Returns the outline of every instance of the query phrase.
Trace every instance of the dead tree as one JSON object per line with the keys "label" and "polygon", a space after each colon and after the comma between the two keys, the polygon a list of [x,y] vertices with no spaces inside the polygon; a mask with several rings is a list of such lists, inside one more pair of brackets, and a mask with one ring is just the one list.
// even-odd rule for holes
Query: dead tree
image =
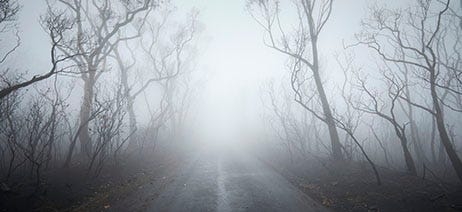
{"label": "dead tree", "polygon": [[272,121],[271,125],[279,139],[282,141],[286,148],[290,158],[290,162],[294,163],[295,150],[297,150],[295,143],[295,139],[293,131],[289,120],[292,112],[291,110],[290,103],[287,99],[283,99],[283,103],[279,105],[278,99],[275,92],[274,85],[270,84],[268,88],[268,95],[270,103],[270,108],[274,116],[274,121]]}
{"label": "dead tree", "polygon": [[[444,117],[444,107],[458,112],[459,110],[446,102],[441,101],[441,93],[446,90],[456,96],[460,96],[462,93],[457,90],[460,86],[460,69],[456,68],[460,63],[460,42],[455,43],[455,48],[446,43],[450,39],[443,39],[451,37],[458,41],[460,27],[451,27],[451,24],[456,23],[453,16],[447,16],[448,12],[451,5],[450,0],[444,1],[429,1],[418,1],[417,7],[409,8],[405,12],[395,11],[382,8],[375,8],[372,12],[372,17],[368,20],[364,22],[364,31],[359,36],[360,43],[366,46],[375,52],[383,61],[411,66],[417,70],[416,76],[425,87],[432,101],[430,108],[414,100],[409,99],[403,95],[399,97],[416,107],[431,114],[435,119],[441,142],[458,177],[462,181],[462,162],[457,153],[452,143],[448,130],[446,117]],[[447,78],[447,72],[451,72],[455,73],[452,78]],[[452,82],[447,86],[448,81]],[[446,53],[443,55],[439,53]]]}
{"label": "dead tree", "polygon": [[[120,72],[120,78],[123,86],[124,94],[127,98],[127,105],[129,125],[129,131],[133,133],[138,130],[136,114],[134,110],[134,105],[136,101],[143,92],[154,84],[162,84],[179,77],[185,71],[183,66],[184,55],[195,36],[197,17],[195,13],[191,15],[191,19],[186,26],[181,26],[176,29],[172,29],[171,24],[171,9],[167,3],[163,9],[159,9],[159,12],[150,14],[144,18],[142,27],[138,28],[138,34],[135,42],[125,42],[126,45],[121,45],[114,48],[113,54]],[[136,134],[129,139],[129,149],[136,148],[137,140]],[[147,64],[137,62],[135,56],[139,54],[144,57]],[[139,43],[139,48],[130,47]],[[121,50],[130,54],[126,55],[121,54]],[[130,60],[123,58],[131,58]]]}
{"label": "dead tree", "polygon": [[385,145],[387,143],[383,142],[383,141],[377,133],[374,126],[371,124],[369,127],[373,136],[377,141],[384,154],[385,161],[387,166],[390,167],[391,167],[391,162],[389,156],[388,151]]}
{"label": "dead tree", "polygon": [[[166,26],[169,22],[169,13],[163,14],[159,23],[154,23],[154,20],[148,20],[146,25],[148,37],[141,37],[140,44],[142,54],[147,62],[148,67],[145,70],[146,77],[139,83],[140,86],[132,87],[130,95],[133,101],[146,91],[145,90],[154,84],[160,85],[164,94],[162,101],[167,101],[166,105],[173,107],[173,95],[179,87],[176,81],[180,76],[186,75],[187,69],[185,65],[188,59],[189,48],[194,47],[194,40],[197,35],[197,13],[193,12],[188,18],[188,21],[183,25],[178,26],[178,28],[173,30],[173,33],[166,32],[173,29],[166,29]],[[160,110],[164,112],[175,113],[174,107],[167,110]],[[134,141],[128,145],[137,146]],[[136,117],[132,117],[133,121],[136,125]],[[170,117],[174,118],[175,114],[169,114]]]}
{"label": "dead tree", "polygon": [[345,131],[351,138],[361,151],[362,154],[367,161],[371,167],[373,171],[378,185],[382,185],[382,183],[380,175],[375,164],[366,152],[366,151],[361,143],[355,134],[355,126],[351,126],[351,117],[342,117],[340,118],[336,118],[336,122],[339,128]]}
{"label": "dead tree", "polygon": [[58,4],[52,4],[48,2],[49,7],[55,10],[62,10],[61,14],[68,19],[75,25],[60,44],[60,50],[67,55],[79,55],[72,60],[78,68],[74,71],[81,76],[84,86],[84,93],[80,111],[80,121],[82,126],[79,135],[79,139],[81,146],[81,152],[87,156],[91,156],[92,146],[91,138],[87,121],[90,117],[95,93],[95,86],[102,75],[107,71],[105,67],[108,55],[112,53],[115,47],[119,42],[132,39],[134,35],[129,34],[121,38],[117,36],[119,32],[125,29],[139,16],[147,15],[153,8],[157,6],[157,2],[150,0],[146,0],[134,2],[101,0],[96,1],[84,0],[57,0]]}
{"label": "dead tree", "polygon": [[11,54],[16,51],[16,49],[20,46],[21,40],[16,26],[17,14],[21,8],[15,0],[11,1],[12,0],[0,0],[0,35],[3,37],[4,34],[13,33],[16,35],[16,42],[13,47],[12,47],[5,52],[0,56],[0,64],[4,63]]}
{"label": "dead tree", "polygon": [[[343,160],[342,148],[334,119],[321,76],[318,40],[323,29],[331,16],[333,4],[333,0],[312,1],[314,0],[299,0],[293,1],[298,15],[296,28],[292,34],[286,32],[283,28],[284,24],[280,19],[281,9],[280,2],[275,0],[249,0],[249,11],[256,21],[265,31],[268,41],[264,43],[269,47],[287,56],[294,61],[300,61],[301,65],[305,67],[301,71],[311,73],[315,84],[316,94],[320,101],[320,105],[322,109],[322,113],[316,112],[316,117],[320,118],[328,127],[331,142],[332,156],[335,160]],[[302,90],[294,90],[296,96],[295,101],[310,112],[316,111],[306,106],[305,96]],[[299,74],[292,74],[293,77],[297,78]],[[261,18],[256,17],[261,15]]]}
{"label": "dead tree", "polygon": [[417,175],[417,172],[414,160],[408,146],[408,140],[406,134],[406,130],[407,122],[401,123],[397,114],[397,107],[401,96],[404,91],[405,87],[403,84],[398,83],[397,77],[393,73],[388,70],[382,70],[382,76],[381,80],[386,87],[386,91],[380,93],[371,89],[368,85],[367,76],[362,76],[358,73],[355,73],[356,77],[356,82],[353,84],[356,88],[357,93],[353,94],[359,98],[348,97],[349,105],[355,109],[378,117],[386,121],[391,124],[400,142],[407,169],[412,175]]}
{"label": "dead tree", "polygon": [[[410,135],[418,163],[422,163],[424,164],[427,160],[424,153],[422,145],[423,140],[420,137],[419,132],[415,118],[414,107],[409,102],[414,100],[413,95],[410,90],[410,71],[407,65],[403,65],[401,72],[402,71],[404,89],[402,95],[411,101],[405,101],[405,107],[402,103],[402,101],[398,101],[409,120],[410,130]],[[397,67],[397,69],[401,69],[401,67]]]}
{"label": "dead tree", "polygon": [[[156,106],[153,106],[151,101],[145,96],[144,100],[149,113],[149,120],[147,125],[143,131],[142,130],[143,139],[140,139],[142,144],[139,144],[141,151],[145,146],[147,141],[150,141],[147,144],[150,150],[155,151],[157,146],[161,129],[165,127],[167,122],[172,117],[169,117],[171,106],[167,100],[167,96],[165,91],[163,91],[163,95],[162,95],[161,99]],[[163,85],[163,90],[165,89]]]}
{"label": "dead tree", "polygon": [[[70,126],[69,120],[67,120],[69,127],[68,125],[69,135],[70,133],[69,140],[69,145],[68,150],[65,156],[65,160],[63,164],[63,168],[69,168],[71,164],[73,155],[75,151],[75,148],[77,143],[78,137],[84,125],[80,124],[77,125],[77,129],[73,134],[72,130],[72,126]],[[105,108],[100,105],[97,105],[97,107],[93,109],[91,114],[88,119],[83,122],[86,124],[88,124],[95,119],[102,113],[105,112]],[[82,123],[81,119],[79,123]]]}
{"label": "dead tree", "polygon": [[[94,176],[98,176],[103,168],[107,159],[115,154],[119,147],[124,145],[124,142],[129,139],[123,139],[123,143],[117,143],[116,137],[124,135],[122,135],[124,124],[124,120],[126,113],[125,107],[126,103],[126,96],[123,94],[121,85],[116,85],[117,86],[115,93],[101,101],[99,100],[95,100],[97,107],[101,109],[102,112],[96,116],[93,125],[95,137],[94,149],[92,152],[87,170],[89,174],[93,169]],[[131,134],[126,135],[131,137]]]}
{"label": "dead tree", "polygon": [[2,176],[4,181],[8,181],[17,168],[19,168],[20,164],[25,163],[22,161],[17,163],[17,161],[20,156],[20,152],[16,144],[20,140],[18,130],[14,121],[15,119],[14,115],[16,114],[19,109],[20,102],[22,101],[22,96],[19,95],[19,93],[14,93],[6,97],[0,101],[0,138],[3,142],[0,145],[2,148],[1,163],[2,161],[2,170],[6,170],[5,176]]}
{"label": "dead tree", "polygon": [[[51,67],[49,71],[44,74],[34,76],[30,79],[26,80],[22,79],[11,81],[6,78],[6,73],[2,73],[1,79],[5,85],[0,88],[0,100],[18,90],[29,86],[33,84],[47,79],[58,73],[65,71],[69,67],[60,67],[60,65],[76,55],[74,54],[62,55],[59,51],[59,45],[63,40],[65,35],[73,26],[73,24],[61,14],[55,14],[52,16],[48,16],[42,20],[42,26],[48,33],[51,43],[50,53]],[[14,20],[15,16],[19,9],[19,6],[7,0],[2,0],[0,3],[0,25],[2,25],[6,22],[10,22]],[[16,32],[17,44],[0,59],[0,64],[4,62],[20,45],[20,38],[18,32]],[[1,32],[12,29],[7,25],[2,27]]]}
{"label": "dead tree", "polygon": [[[42,179],[42,172],[50,167],[53,155],[56,151],[55,146],[59,137],[59,126],[63,119],[64,115],[64,111],[67,106],[57,93],[55,97],[50,95],[51,91],[47,89],[46,91],[36,91],[40,94],[29,101],[25,105],[21,105],[21,100],[16,92],[7,96],[1,104],[0,112],[2,116],[0,136],[5,143],[0,144],[1,147],[6,146],[7,151],[2,159],[8,162],[6,172],[5,181],[12,180],[20,180],[27,176],[33,179],[37,188],[41,185]],[[15,176],[15,178],[10,177]]]}
{"label": "dead tree", "polygon": [[[355,92],[351,86],[347,86],[349,81],[349,76],[348,72],[353,68],[353,58],[354,57],[350,56],[345,58],[348,59],[344,65],[341,61],[339,57],[337,57],[337,61],[344,73],[344,81],[342,85],[339,89],[342,97],[346,106],[345,112],[341,114],[339,111],[335,111],[335,120],[338,128],[343,130],[346,134],[360,150],[362,155],[366,160],[369,164],[374,173],[376,179],[377,185],[382,185],[381,178],[376,166],[365,149],[363,145],[359,140],[356,132],[363,118],[365,112],[362,110],[355,110],[353,105],[349,104],[351,97]],[[353,159],[353,149],[350,150],[344,149],[344,153],[350,153],[346,156],[350,155],[350,159]]]}

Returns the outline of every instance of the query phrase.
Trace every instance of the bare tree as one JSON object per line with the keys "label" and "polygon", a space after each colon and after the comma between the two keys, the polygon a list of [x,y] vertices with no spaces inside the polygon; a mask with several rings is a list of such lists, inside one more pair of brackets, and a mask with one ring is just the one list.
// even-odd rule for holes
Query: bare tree
{"label": "bare tree", "polygon": [[[42,172],[50,167],[54,152],[56,151],[55,146],[59,137],[59,126],[64,117],[67,104],[62,101],[62,97],[57,94],[56,90],[45,89],[45,91],[37,91],[39,95],[30,100],[27,105],[19,105],[22,99],[18,98],[17,93],[7,96],[2,102],[0,111],[3,119],[1,123],[2,129],[0,132],[0,136],[5,142],[0,145],[9,149],[2,157],[8,163],[4,180],[9,181],[11,176],[28,176],[34,180],[36,188],[40,186],[42,181]],[[10,108],[13,106],[17,108]]]}
{"label": "bare tree", "polygon": [[152,0],[146,0],[134,2],[101,0],[102,1],[78,0],[56,0],[61,4],[53,5],[48,1],[49,7],[56,10],[63,9],[63,16],[71,20],[75,26],[60,43],[60,50],[67,55],[79,55],[73,58],[73,62],[78,66],[75,73],[79,74],[84,84],[84,94],[80,112],[80,119],[82,127],[79,134],[79,138],[82,153],[88,156],[91,156],[92,144],[87,121],[90,120],[91,111],[95,93],[95,86],[99,79],[107,70],[107,56],[113,52],[115,46],[122,41],[132,39],[138,35],[127,35],[123,37],[116,36],[131,24],[138,16],[146,15],[158,4]]}
{"label": "bare tree", "polygon": [[413,95],[410,90],[410,72],[409,67],[405,64],[406,65],[395,67],[402,72],[401,75],[403,76],[402,83],[404,87],[402,95],[409,99],[410,101],[405,101],[405,105],[400,101],[398,101],[402,109],[405,113],[409,120],[410,130],[410,135],[412,143],[414,148],[414,152],[416,153],[416,158],[419,163],[426,163],[426,158],[422,146],[423,141],[420,137],[419,132],[415,118],[414,106],[408,102],[413,101]]}
{"label": "bare tree", "polygon": [[[299,0],[293,1],[296,8],[298,20],[297,27],[292,34],[287,33],[283,28],[284,24],[280,17],[281,11],[281,3],[276,0],[251,0],[249,3],[249,11],[256,21],[265,31],[269,42],[265,42],[267,46],[289,57],[296,63],[300,63],[304,68],[300,69],[301,72],[305,72],[310,71],[316,86],[317,93],[323,113],[319,114],[307,105],[303,91],[293,86],[296,97],[295,101],[310,112],[316,113],[316,117],[323,121],[327,125],[331,141],[332,155],[335,160],[343,160],[342,148],[332,112],[321,77],[320,63],[318,41],[322,31],[331,16],[333,4],[333,0],[311,1],[313,0]],[[295,74],[293,72],[292,78],[295,82],[299,76],[299,73]],[[256,17],[261,15],[261,18]]]}
{"label": "bare tree", "polygon": [[[337,57],[337,61],[344,73],[344,80],[343,84],[339,89],[346,108],[345,112],[341,114],[339,111],[335,111],[335,116],[334,118],[339,129],[342,129],[346,134],[353,142],[355,146],[359,148],[361,153],[371,167],[373,171],[378,185],[382,184],[381,178],[376,166],[365,149],[363,145],[359,140],[356,132],[363,118],[365,111],[361,110],[356,110],[352,104],[349,104],[352,97],[351,96],[354,92],[352,86],[348,86],[349,80],[349,72],[354,69],[353,64],[353,56],[349,56],[345,58],[347,60],[345,64],[341,62],[339,57]],[[354,158],[353,157],[353,146],[349,151],[345,149],[344,152],[350,155],[350,159]]]}
{"label": "bare tree", "polygon": [[[358,73],[356,73],[356,86],[359,93],[360,93],[359,98],[356,99],[349,97],[348,101],[353,108],[378,117],[386,121],[391,124],[400,142],[407,169],[412,175],[417,175],[417,172],[414,160],[408,146],[408,140],[406,134],[406,130],[407,122],[401,123],[397,114],[397,108],[400,97],[404,91],[405,87],[404,85],[399,83],[396,76],[388,70],[382,70],[382,79],[387,89],[385,93],[380,93],[371,89],[368,85],[367,80],[367,76],[360,77]],[[387,98],[382,98],[384,96]]]}
{"label": "bare tree", "polygon": [[0,56],[0,64],[4,63],[9,56],[19,47],[21,42],[18,31],[17,30],[16,23],[17,13],[19,12],[20,8],[20,7],[16,1],[4,0],[0,0],[0,34],[2,38],[5,33],[13,32],[14,30],[16,37],[16,44],[10,49],[5,52],[4,55]]}
{"label": "bare tree", "polygon": [[[71,22],[61,14],[53,14],[55,15],[45,17],[42,21],[42,25],[49,35],[51,42],[50,56],[51,62],[51,68],[47,73],[40,75],[33,76],[30,80],[25,80],[19,79],[12,81],[7,78],[4,72],[0,78],[4,83],[5,85],[0,88],[0,99],[2,99],[8,95],[22,88],[24,88],[38,82],[45,80],[58,73],[65,71],[69,67],[60,67],[60,64],[75,56],[75,54],[61,55],[59,52],[59,45],[63,40],[66,32],[70,30],[73,26],[72,22]],[[0,18],[0,25],[6,22],[12,21],[19,9],[19,6],[6,0],[0,1],[0,9],[2,14]],[[4,62],[8,56],[12,54],[20,46],[20,38],[17,31],[16,33],[17,41],[17,45],[6,53],[0,61],[0,64]],[[5,26],[2,30],[7,30],[9,26]]]}
{"label": "bare tree", "polygon": [[372,123],[369,127],[373,136],[377,141],[384,154],[385,161],[387,166],[390,167],[391,167],[391,159],[389,155],[388,149],[386,148],[386,144],[380,136],[379,136],[374,127]]}
{"label": "bare tree", "polygon": [[[123,93],[121,85],[117,85],[116,92],[110,96],[103,99],[103,101],[95,100],[97,107],[101,108],[101,113],[96,116],[93,125],[94,132],[96,139],[95,138],[94,148],[91,155],[88,167],[88,173],[90,173],[93,169],[95,177],[99,175],[105,164],[105,162],[110,156],[115,154],[125,143],[128,139],[117,140],[116,137],[124,137],[123,132],[124,120],[126,113],[126,97]],[[127,136],[129,137],[133,134],[128,132]]]}
{"label": "bare tree", "polygon": [[[191,44],[196,32],[197,13],[192,14],[186,26],[181,26],[172,33],[166,27],[170,20],[170,9],[167,7],[166,11],[159,14],[152,14],[146,18],[146,23],[142,29],[145,35],[140,35],[139,42],[142,54],[148,63],[148,67],[138,67],[145,71],[142,73],[137,73],[132,69],[136,68],[135,59],[135,49],[131,48],[128,43],[123,49],[127,49],[131,56],[131,62],[127,62],[123,60],[118,47],[114,49],[114,56],[117,62],[120,71],[120,75],[124,89],[124,92],[128,99],[127,106],[130,131],[134,133],[137,129],[137,121],[134,109],[134,105],[137,98],[154,83],[163,84],[172,84],[171,81],[186,71],[183,65],[187,49]],[[144,76],[139,78],[139,83],[130,83],[130,75],[132,79],[136,74]],[[136,141],[135,137],[129,141],[130,148],[136,147]],[[166,89],[170,92],[171,89]]]}
{"label": "bare tree", "polygon": [[294,163],[294,156],[297,149],[295,145],[295,137],[293,136],[293,132],[289,121],[292,111],[291,110],[290,103],[287,99],[283,99],[282,104],[279,104],[278,101],[273,84],[269,84],[267,93],[270,101],[270,108],[276,119],[272,123],[272,127],[276,133],[278,137],[284,144],[289,154],[290,161]]}
{"label": "bare tree", "polygon": [[[443,39],[451,37],[458,41],[460,27],[452,28],[450,23],[454,23],[454,17],[447,15],[450,7],[450,0],[444,1],[419,1],[416,7],[407,9],[403,12],[380,8],[373,9],[371,19],[364,23],[364,33],[359,35],[360,43],[370,48],[383,60],[390,63],[404,64],[415,68],[417,73],[415,73],[425,87],[432,101],[431,107],[428,107],[414,100],[409,99],[403,95],[398,96],[416,107],[431,114],[435,119],[441,142],[451,162],[454,169],[460,180],[462,180],[462,163],[453,145],[448,131],[446,119],[444,116],[444,107],[456,111],[460,111],[447,102],[441,101],[441,92],[446,90],[456,97],[462,94],[456,89],[460,87],[460,69],[455,68],[460,65],[460,46],[459,42],[455,42],[456,48],[451,48],[447,42],[450,39]],[[456,73],[451,75],[444,73],[452,73]],[[447,76],[453,76],[448,79]]]}
{"label": "bare tree", "polygon": [[[192,55],[194,47],[194,39],[197,35],[197,11],[192,11],[189,16],[187,21],[179,26],[169,37],[168,39],[163,41],[157,40],[143,40],[142,46],[143,51],[147,57],[147,62],[148,60],[151,67],[150,72],[151,77],[144,85],[144,87],[152,83],[160,83],[164,90],[167,104],[172,107],[170,111],[172,120],[170,120],[173,132],[177,129],[180,118],[180,114],[182,107],[186,106],[184,100],[189,94],[187,85],[182,89],[181,79],[186,77],[186,81],[191,69],[189,66],[193,60]],[[162,33],[162,31],[154,31],[156,28],[150,28],[151,33]],[[184,96],[177,96],[183,92]]]}

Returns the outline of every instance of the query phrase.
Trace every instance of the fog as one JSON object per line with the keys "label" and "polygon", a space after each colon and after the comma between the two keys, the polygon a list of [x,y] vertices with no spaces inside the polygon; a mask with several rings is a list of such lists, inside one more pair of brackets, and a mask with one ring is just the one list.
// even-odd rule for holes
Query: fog
{"label": "fog", "polygon": [[0,207],[8,211],[210,211],[427,211],[460,210],[462,195],[461,128],[462,96],[461,65],[462,1],[416,0],[396,1],[336,0],[241,0],[237,1],[221,0],[160,1],[154,0],[0,0]]}
{"label": "fog", "polygon": [[[234,133],[229,132],[240,126],[244,129],[243,124],[257,128],[261,125],[262,107],[264,107],[261,101],[261,87],[270,81],[286,76],[285,57],[275,52],[269,51],[263,43],[263,32],[253,20],[246,8],[247,2],[243,1],[230,2],[226,1],[199,1],[192,1],[175,3],[179,17],[184,16],[190,10],[194,9],[199,11],[201,34],[198,40],[198,48],[194,66],[194,70],[198,73],[200,94],[198,98],[194,99],[195,112],[201,127],[197,129],[205,136],[218,132],[229,135]],[[18,62],[17,66],[33,74],[49,67],[47,47],[47,35],[40,26],[39,20],[46,10],[45,2],[36,1],[22,3],[23,8],[19,16],[19,22],[23,43],[18,52],[23,58],[31,63]],[[342,44],[343,40],[352,38],[359,28],[358,24],[367,5],[358,3],[340,2],[336,7],[342,8],[335,16],[321,41],[323,48],[322,54],[326,55],[329,59],[322,59],[327,61],[332,59],[334,53],[343,49]],[[339,70],[329,75],[329,80],[339,80]],[[326,69],[338,69],[337,65],[325,63]],[[147,111],[138,110],[138,114],[143,114]],[[219,143],[225,136],[220,139],[214,139]],[[80,101],[77,94],[76,102]]]}

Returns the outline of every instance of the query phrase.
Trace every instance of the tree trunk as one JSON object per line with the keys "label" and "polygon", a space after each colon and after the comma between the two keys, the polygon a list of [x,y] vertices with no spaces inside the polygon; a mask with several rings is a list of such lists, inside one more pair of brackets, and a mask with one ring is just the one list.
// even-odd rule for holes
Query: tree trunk
{"label": "tree trunk", "polygon": [[128,76],[125,69],[121,72],[121,80],[125,95],[127,99],[127,108],[129,123],[129,133],[134,135],[130,137],[129,144],[129,148],[133,149],[137,147],[137,141],[136,137],[137,125],[136,115],[134,109],[134,98],[130,93],[130,87],[128,83]]}
{"label": "tree trunk", "polygon": [[136,136],[137,124],[136,115],[134,111],[134,106],[135,98],[131,93],[130,86],[128,80],[128,72],[130,68],[125,65],[122,59],[122,56],[120,55],[118,47],[116,46],[113,50],[116,56],[116,60],[120,70],[120,76],[121,82],[123,89],[123,95],[126,97],[127,101],[127,106],[126,104],[128,114],[129,124],[129,134],[133,135],[129,138],[128,144],[128,148],[133,150],[138,146]]}
{"label": "tree trunk", "polygon": [[405,87],[404,87],[406,95],[409,100],[407,103],[408,116],[410,124],[410,132],[412,143],[414,148],[414,152],[416,153],[417,162],[420,163],[425,163],[426,160],[425,155],[422,148],[421,141],[420,137],[419,137],[417,125],[414,119],[414,113],[412,104],[409,102],[413,100],[412,99],[411,93],[409,87],[408,70],[407,66],[405,66],[404,77],[405,83]]}
{"label": "tree trunk", "polygon": [[74,140],[72,140],[69,146],[69,149],[67,155],[66,153],[66,158],[64,164],[63,163],[63,168],[68,168],[70,165],[72,158],[72,157],[76,143],[76,139]]}
{"label": "tree trunk", "polygon": [[133,136],[130,137],[129,144],[129,148],[136,148],[138,144],[137,143],[136,135],[137,127],[137,123],[136,116],[134,110],[134,101],[132,97],[130,95],[128,98],[127,107],[129,122],[129,131]]}
{"label": "tree trunk", "polygon": [[417,172],[414,160],[413,160],[411,152],[409,150],[406,137],[403,137],[406,135],[402,134],[404,135],[399,136],[401,144],[403,151],[403,153],[407,169],[412,175],[417,175]]}
{"label": "tree trunk", "polygon": [[88,79],[84,80],[84,94],[83,101],[81,106],[80,115],[80,124],[81,129],[79,133],[79,139],[81,146],[81,153],[86,156],[90,157],[92,148],[91,139],[89,129],[89,123],[87,120],[91,119],[90,118],[94,95],[94,83],[95,85],[93,74],[92,76],[90,72],[90,75]]}
{"label": "tree trunk", "polygon": [[437,128],[440,136],[440,140],[445,149],[449,159],[460,181],[462,181],[462,163],[455,150],[452,144],[450,139],[445,125],[443,111],[440,105],[436,88],[436,80],[435,71],[433,70],[430,77],[430,87],[433,104],[435,110],[435,114]]}
{"label": "tree trunk", "polygon": [[438,161],[437,159],[435,147],[435,143],[436,127],[435,119],[436,118],[432,117],[432,122],[431,139],[430,137],[431,141],[431,148],[432,160],[435,165],[436,165]]}
{"label": "tree trunk", "polygon": [[331,141],[332,155],[334,160],[344,160],[343,155],[341,149],[341,145],[338,133],[334,119],[332,113],[322,82],[319,71],[317,42],[316,38],[312,38],[313,42],[313,66],[312,70],[316,86],[321,102],[324,115],[325,121],[327,125]]}
{"label": "tree trunk", "polygon": [[443,146],[452,165],[455,170],[458,177],[461,182],[462,180],[462,163],[455,150],[452,144],[448,134],[446,128],[443,117],[442,118],[441,112],[437,112],[442,110],[438,107],[435,107],[436,111],[436,120],[438,131],[440,136],[440,140]]}
{"label": "tree trunk", "polygon": [[443,142],[439,142],[438,155],[438,163],[442,165],[444,165],[446,162],[446,158],[447,160],[445,149],[443,144],[441,143]]}
{"label": "tree trunk", "polygon": [[422,150],[421,140],[418,134],[418,131],[417,126],[413,118],[413,115],[411,111],[410,111],[409,115],[410,121],[410,127],[412,143],[414,148],[414,152],[416,153],[417,162],[420,163],[424,163],[426,162],[426,158],[423,149]]}

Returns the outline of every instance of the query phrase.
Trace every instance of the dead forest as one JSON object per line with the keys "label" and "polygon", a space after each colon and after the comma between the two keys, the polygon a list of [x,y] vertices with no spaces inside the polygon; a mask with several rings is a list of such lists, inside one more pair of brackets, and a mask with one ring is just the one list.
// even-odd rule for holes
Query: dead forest
{"label": "dead forest", "polygon": [[[329,26],[339,11],[348,13],[333,0],[243,0],[242,13],[258,32],[251,35],[265,51],[281,59],[282,67],[273,67],[279,76],[263,83],[249,81],[259,94],[245,101],[257,109],[249,111],[260,123],[236,138],[247,141],[249,152],[282,173],[287,173],[289,180],[315,200],[338,211],[348,211],[335,203],[344,201],[345,197],[330,197],[332,193],[357,191],[358,185],[342,188],[306,180],[310,172],[339,169],[334,182],[342,184],[345,174],[355,172],[354,183],[361,179],[381,191],[393,185],[397,188],[413,188],[413,183],[437,190],[430,192],[434,202],[460,191],[462,176],[462,0],[411,0],[392,3],[378,0],[363,6],[365,13],[351,36],[333,37]],[[0,0],[0,177],[1,207],[18,211],[27,209],[6,204],[33,200],[38,211],[47,211],[43,206],[55,197],[43,197],[51,194],[59,195],[68,187],[76,190],[88,181],[97,188],[109,181],[123,181],[145,168],[160,174],[153,166],[168,167],[186,163],[194,152],[215,141],[207,141],[199,135],[200,116],[208,116],[200,110],[205,84],[211,80],[199,64],[209,61],[202,54],[206,48],[208,25],[200,9],[185,7],[180,1],[146,0],[42,0],[38,20],[27,20],[39,25],[48,42],[37,44],[48,67],[21,68],[29,62],[23,58],[24,36],[23,9],[30,1]],[[92,195],[92,191],[81,193],[56,208],[58,212]],[[326,37],[342,44],[331,51]],[[461,210],[462,203],[451,203],[451,209]],[[236,87],[240,86],[239,80],[227,79]],[[70,180],[60,187],[57,178]],[[237,64],[241,58],[227,58]],[[239,148],[243,141],[236,142],[233,148]]]}

